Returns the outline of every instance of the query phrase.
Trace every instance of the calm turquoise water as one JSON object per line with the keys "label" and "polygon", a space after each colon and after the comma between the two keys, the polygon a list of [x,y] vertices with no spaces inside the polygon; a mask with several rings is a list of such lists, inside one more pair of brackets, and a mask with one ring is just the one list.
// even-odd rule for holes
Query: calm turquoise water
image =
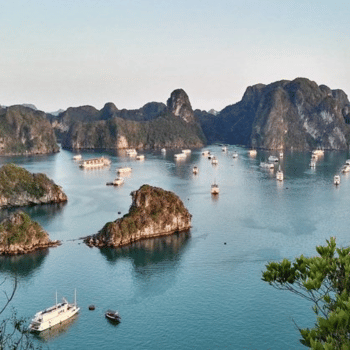
{"label": "calm turquoise water", "polygon": [[[75,287],[81,312],[77,318],[64,327],[45,333],[34,341],[53,349],[162,349],[302,349],[294,321],[301,327],[312,326],[314,319],[310,304],[294,295],[274,289],[261,280],[261,272],[268,261],[295,257],[301,254],[314,255],[316,245],[325,243],[325,239],[335,235],[339,245],[350,245],[348,208],[350,201],[350,176],[342,175],[341,184],[337,189],[331,181],[349,156],[346,152],[329,152],[318,162],[315,170],[309,169],[310,153],[287,153],[280,164],[286,175],[283,183],[277,183],[272,173],[259,169],[259,162],[267,158],[269,153],[259,152],[256,158],[250,158],[244,148],[230,147],[227,153],[221,152],[221,147],[211,146],[210,150],[216,154],[220,164],[214,168],[198,149],[185,161],[174,163],[172,151],[163,157],[159,152],[147,153],[145,162],[139,162],[114,153],[83,153],[84,158],[107,154],[112,160],[112,167],[96,170],[81,170],[72,159],[73,153],[65,151],[49,156],[2,158],[0,163],[13,162],[33,172],[44,172],[64,189],[69,199],[67,204],[26,208],[27,212],[47,230],[51,238],[62,240],[62,246],[22,257],[0,258],[0,278],[8,277],[2,289],[11,290],[11,278],[18,275],[19,287],[12,304],[20,315],[30,318],[38,311],[55,303],[55,292],[73,302]],[[78,238],[98,232],[106,222],[114,220],[127,212],[131,203],[130,192],[146,183],[173,191],[182,199],[193,216],[191,232],[146,241],[121,249],[105,249],[89,248]],[[134,169],[121,188],[114,188],[104,185],[115,177],[115,167],[129,165]],[[103,316],[107,308],[118,309],[123,321],[117,326],[109,323]],[[210,185],[215,180],[219,183],[221,193],[216,199],[210,196]],[[199,175],[192,175],[193,165],[199,166]],[[239,152],[239,159],[232,159],[233,148]],[[97,305],[95,311],[88,311],[89,304]],[[1,292],[0,303],[4,300]]]}

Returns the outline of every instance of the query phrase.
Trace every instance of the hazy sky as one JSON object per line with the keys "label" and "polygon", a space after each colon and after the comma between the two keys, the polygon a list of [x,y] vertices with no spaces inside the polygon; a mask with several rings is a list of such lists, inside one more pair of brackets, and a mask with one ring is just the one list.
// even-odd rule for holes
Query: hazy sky
{"label": "hazy sky", "polygon": [[350,96],[350,4],[348,0],[181,0],[0,0],[0,104],[7,105],[31,103],[41,110],[48,111],[89,104],[99,109],[107,102],[114,102],[118,108],[138,108],[151,101],[165,102],[175,88],[183,88],[189,96],[193,108],[219,110],[240,100],[247,86],[262,83],[266,84],[283,79],[291,80],[297,77],[305,77],[335,89],[342,89]]}

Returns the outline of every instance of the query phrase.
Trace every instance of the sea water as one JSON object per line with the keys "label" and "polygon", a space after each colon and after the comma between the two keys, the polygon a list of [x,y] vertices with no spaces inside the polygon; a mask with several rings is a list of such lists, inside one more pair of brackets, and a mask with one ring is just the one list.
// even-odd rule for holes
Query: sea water
{"label": "sea water", "polygon": [[[339,246],[350,245],[348,208],[350,201],[350,175],[342,175],[340,187],[333,186],[333,176],[338,173],[348,156],[347,152],[327,152],[318,161],[315,169],[308,168],[312,153],[286,153],[279,163],[284,173],[284,182],[277,182],[275,176],[278,164],[273,172],[261,169],[258,164],[274,152],[258,151],[257,157],[250,157],[246,149],[232,146],[224,153],[219,146],[211,146],[209,151],[217,157],[219,164],[215,166],[196,149],[183,160],[175,161],[173,155],[179,151],[169,151],[164,155],[159,151],[145,152],[145,161],[138,161],[122,152],[81,152],[84,159],[106,155],[113,163],[108,167],[97,169],[81,169],[73,157],[76,153],[64,150],[57,154],[43,156],[0,158],[1,164],[12,162],[34,173],[43,172],[61,186],[68,197],[67,204],[35,206],[23,209],[49,233],[51,240],[62,240],[62,245],[23,256],[0,257],[0,279],[5,281],[1,290],[11,292],[13,278],[18,277],[18,287],[13,300],[2,317],[10,316],[13,308],[29,322],[36,312],[55,304],[55,293],[73,303],[75,288],[80,314],[68,323],[33,338],[36,344],[53,349],[219,349],[303,349],[297,327],[312,327],[315,321],[310,303],[293,294],[275,289],[260,279],[267,262],[294,258],[302,254],[312,256],[316,254],[315,247],[335,235]],[[130,193],[144,184],[148,184],[172,191],[179,196],[192,215],[192,229],[188,232],[147,240],[119,249],[86,247],[81,238],[98,232],[106,222],[113,221],[127,213],[131,203]],[[132,170],[121,187],[105,186],[116,177],[116,169],[121,166],[131,166]],[[103,316],[107,309],[117,309],[123,319],[119,325],[112,324]],[[210,187],[213,182],[219,183],[220,193],[217,197],[210,194]],[[196,176],[192,171],[194,165],[200,169]],[[232,158],[233,150],[239,153],[237,160]],[[0,303],[4,305],[5,297],[1,292]],[[2,210],[1,215],[5,216],[12,210]],[[96,308],[93,312],[87,308],[92,303]]]}

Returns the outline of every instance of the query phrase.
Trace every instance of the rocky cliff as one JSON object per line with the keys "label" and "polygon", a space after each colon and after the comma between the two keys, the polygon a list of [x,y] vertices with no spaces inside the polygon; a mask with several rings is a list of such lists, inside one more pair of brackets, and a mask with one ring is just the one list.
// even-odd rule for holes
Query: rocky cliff
{"label": "rocky cliff", "polygon": [[31,219],[28,215],[21,211],[10,215],[0,223],[0,254],[9,255],[24,254],[35,250],[58,245],[60,241],[51,241],[48,235],[37,222],[31,220]]}
{"label": "rocky cliff", "polygon": [[0,169],[0,208],[31,205],[49,203],[58,203],[67,201],[67,197],[60,186],[57,185],[44,174],[39,173],[37,174],[32,174],[25,169],[13,164],[5,164]]}
{"label": "rocky cliff", "polygon": [[152,102],[137,110],[119,110],[113,103],[108,103],[100,111],[88,106],[69,109],[56,118],[51,118],[52,124],[56,129],[62,141],[62,147],[69,149],[116,149],[127,148],[150,149],[166,147],[172,148],[191,147],[202,147],[206,142],[205,137],[192,109],[188,96],[181,88],[173,92],[166,105],[162,103]]}
{"label": "rocky cliff", "polygon": [[43,154],[58,152],[59,148],[56,141],[56,137],[52,127],[44,112],[20,105],[17,105],[5,108],[0,108],[0,155],[20,155]]}
{"label": "rocky cliff", "polygon": [[185,207],[182,202],[174,193],[155,187],[147,185],[142,185],[140,189],[131,193],[132,197],[132,204],[128,213],[124,217],[113,222],[107,223],[97,234],[85,238],[84,242],[91,246],[96,246],[100,247],[107,246],[117,247],[126,245],[139,240],[147,238],[171,234],[177,232],[188,230],[191,226],[191,215]]}
{"label": "rocky cliff", "polygon": [[349,143],[350,128],[348,124],[350,120],[350,103],[345,93],[340,90],[332,90],[323,84],[319,86],[314,82],[304,78],[298,78],[292,81],[283,80],[267,85],[259,84],[248,87],[241,101],[225,108],[217,116],[197,115],[205,133],[210,143],[218,141],[235,144],[241,144],[258,148],[275,149],[309,150],[319,147],[327,149],[348,149]]}

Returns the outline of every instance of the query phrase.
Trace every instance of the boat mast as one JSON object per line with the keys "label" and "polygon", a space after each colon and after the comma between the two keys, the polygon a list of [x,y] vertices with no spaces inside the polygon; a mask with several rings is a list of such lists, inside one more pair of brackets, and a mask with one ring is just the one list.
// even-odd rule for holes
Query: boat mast
{"label": "boat mast", "polygon": [[56,291],[56,307],[57,305],[57,289]]}

